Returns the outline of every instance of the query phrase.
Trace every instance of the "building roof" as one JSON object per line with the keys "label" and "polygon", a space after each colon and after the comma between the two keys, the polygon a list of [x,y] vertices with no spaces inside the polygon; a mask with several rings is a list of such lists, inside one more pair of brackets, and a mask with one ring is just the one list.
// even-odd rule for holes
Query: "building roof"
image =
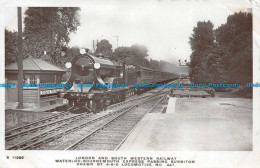
{"label": "building roof", "polygon": [[[56,66],[51,64],[51,63],[44,61],[40,59],[32,58],[27,58],[23,60],[23,70],[26,71],[53,71],[60,72],[64,72],[66,71]],[[18,71],[18,69],[17,62],[10,64],[5,67],[5,70],[8,71]]]}

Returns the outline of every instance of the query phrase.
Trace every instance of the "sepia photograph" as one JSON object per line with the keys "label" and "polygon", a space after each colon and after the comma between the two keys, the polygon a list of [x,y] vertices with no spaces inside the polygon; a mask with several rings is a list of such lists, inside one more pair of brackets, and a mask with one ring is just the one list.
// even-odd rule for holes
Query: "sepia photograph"
{"label": "sepia photograph", "polygon": [[[1,7],[1,18],[3,29],[1,46],[4,50],[1,84],[2,104],[2,118],[1,138],[3,142],[1,149],[4,153],[3,167],[158,167],[215,167],[250,167],[255,168],[260,166],[260,146],[258,142],[260,134],[259,95],[260,80],[259,17],[260,4],[256,1],[241,1],[237,4],[234,0],[184,1],[153,0],[149,1],[120,1],[116,0],[80,1],[70,2],[65,0],[49,3],[32,2],[28,0],[28,4],[24,3],[16,4],[12,2]],[[232,161],[232,156],[237,157]]]}

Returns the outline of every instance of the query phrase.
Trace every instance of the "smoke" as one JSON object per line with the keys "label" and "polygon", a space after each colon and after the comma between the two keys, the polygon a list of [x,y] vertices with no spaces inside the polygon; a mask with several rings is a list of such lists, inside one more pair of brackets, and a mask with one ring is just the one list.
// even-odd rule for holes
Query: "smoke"
{"label": "smoke", "polygon": [[163,61],[160,61],[160,70],[162,71],[174,73],[179,75],[182,74],[188,75],[189,73],[189,67],[187,66],[179,66],[175,64]]}

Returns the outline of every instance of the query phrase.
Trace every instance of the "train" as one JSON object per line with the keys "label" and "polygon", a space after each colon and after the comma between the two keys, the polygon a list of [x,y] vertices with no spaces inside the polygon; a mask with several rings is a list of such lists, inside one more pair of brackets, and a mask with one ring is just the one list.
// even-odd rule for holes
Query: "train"
{"label": "train", "polygon": [[136,94],[140,94],[146,91],[151,89],[151,87],[135,87],[135,84],[141,84],[164,83],[179,78],[179,75],[173,73],[161,71],[149,68],[136,65],[128,64],[122,61],[114,61],[106,57],[102,54],[95,56],[91,54],[87,52],[74,57],[71,62],[66,62],[66,67],[71,69],[71,74],[70,78],[68,82],[73,86],[66,91],[58,93],[58,96],[64,98],[68,100],[68,109],[73,109],[79,111],[90,111],[96,113],[101,111],[106,110],[109,105],[121,102],[127,98]]}

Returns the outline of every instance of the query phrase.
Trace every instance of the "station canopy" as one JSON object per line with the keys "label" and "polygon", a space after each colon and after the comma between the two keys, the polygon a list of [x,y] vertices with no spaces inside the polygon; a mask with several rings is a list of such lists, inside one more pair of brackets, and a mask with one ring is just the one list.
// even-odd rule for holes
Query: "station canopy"
{"label": "station canopy", "polygon": [[[32,58],[27,58],[23,60],[23,70],[26,71],[43,71],[60,72],[64,72],[66,71],[48,62],[44,61],[40,59]],[[13,63],[12,63],[6,66],[5,69],[7,71],[18,71],[18,69],[17,62]]]}

